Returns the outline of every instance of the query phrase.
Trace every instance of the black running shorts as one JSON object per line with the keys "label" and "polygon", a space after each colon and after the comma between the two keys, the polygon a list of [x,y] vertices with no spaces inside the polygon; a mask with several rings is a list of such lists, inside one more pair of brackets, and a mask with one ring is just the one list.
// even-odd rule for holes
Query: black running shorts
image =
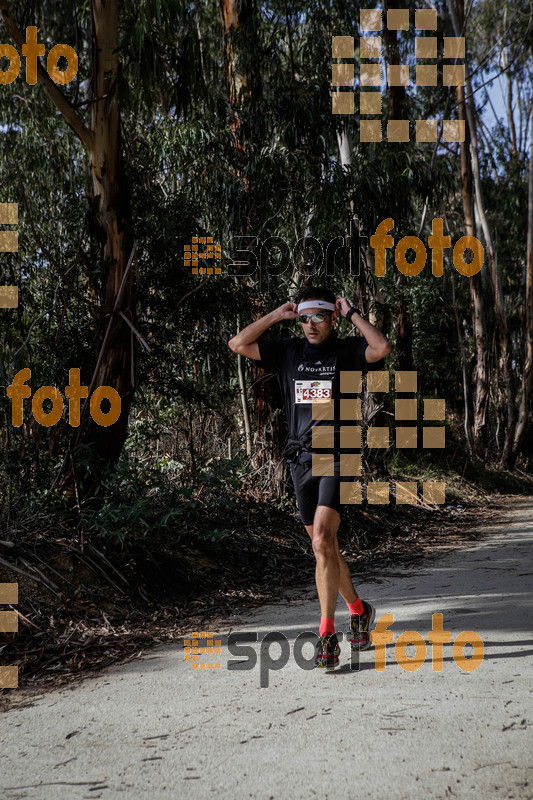
{"label": "black running shorts", "polygon": [[315,511],[318,505],[330,507],[341,513],[338,467],[335,471],[337,476],[313,476],[311,461],[301,463],[289,463],[301,520],[304,525],[313,525]]}

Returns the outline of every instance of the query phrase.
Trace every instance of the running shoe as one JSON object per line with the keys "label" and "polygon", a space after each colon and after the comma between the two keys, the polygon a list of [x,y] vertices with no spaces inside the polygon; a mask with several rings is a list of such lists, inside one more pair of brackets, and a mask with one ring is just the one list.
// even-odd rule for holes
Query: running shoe
{"label": "running shoe", "polygon": [[351,637],[350,642],[352,650],[364,650],[369,649],[371,645],[370,636],[370,629],[374,621],[375,615],[375,608],[365,601],[362,601],[364,608],[364,612],[360,615],[355,614],[351,616]]}
{"label": "running shoe", "polygon": [[320,668],[333,668],[339,665],[339,659],[340,649],[337,637],[335,633],[329,633],[320,637],[316,644],[315,655],[315,665]]}

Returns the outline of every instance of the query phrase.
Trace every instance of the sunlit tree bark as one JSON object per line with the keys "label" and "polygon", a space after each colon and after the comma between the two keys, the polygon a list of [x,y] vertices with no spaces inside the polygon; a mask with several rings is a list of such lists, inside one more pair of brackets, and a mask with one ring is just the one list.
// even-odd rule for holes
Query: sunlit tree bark
{"label": "sunlit tree bark", "polygon": [[[474,450],[481,454],[488,440],[488,421],[487,416],[489,396],[489,351],[487,337],[482,283],[480,273],[469,278],[472,324],[476,357],[473,426]],[[470,153],[471,133],[466,107],[464,86],[457,86],[456,92],[458,119],[464,121],[465,129],[465,139],[460,146],[460,165],[464,221],[466,236],[476,236],[474,209],[473,175]],[[464,0],[457,0],[454,8],[453,0],[449,0],[448,3],[456,37],[464,34]]]}
{"label": "sunlit tree bark", "polygon": [[[42,66],[38,65],[38,80],[85,148],[91,171],[93,206],[106,270],[99,290],[104,330],[108,327],[109,314],[114,315],[105,351],[102,355],[93,386],[112,386],[121,395],[121,413],[118,421],[108,427],[94,425],[86,414],[86,427],[78,432],[92,442],[95,451],[110,464],[118,459],[126,437],[129,411],[136,378],[136,350],[131,330],[124,317],[135,325],[135,292],[132,269],[128,274],[118,307],[116,302],[133,244],[129,198],[121,157],[120,109],[116,89],[119,66],[118,37],[118,0],[91,0],[92,40],[92,78],[93,98],[90,128],[86,125],[77,111]],[[15,43],[21,47],[25,37],[12,15],[9,0],[0,0],[0,13],[7,31]],[[73,490],[75,478],[71,460],[67,459],[61,486],[70,494]]]}

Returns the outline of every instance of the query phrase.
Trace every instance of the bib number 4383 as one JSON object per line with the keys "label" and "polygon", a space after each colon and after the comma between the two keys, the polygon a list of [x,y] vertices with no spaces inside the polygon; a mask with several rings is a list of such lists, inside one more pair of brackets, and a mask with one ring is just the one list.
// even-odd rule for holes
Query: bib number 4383
{"label": "bib number 4383", "polygon": [[295,403],[311,403],[314,401],[327,401],[331,399],[332,395],[332,381],[325,381],[314,380],[310,381],[295,381]]}

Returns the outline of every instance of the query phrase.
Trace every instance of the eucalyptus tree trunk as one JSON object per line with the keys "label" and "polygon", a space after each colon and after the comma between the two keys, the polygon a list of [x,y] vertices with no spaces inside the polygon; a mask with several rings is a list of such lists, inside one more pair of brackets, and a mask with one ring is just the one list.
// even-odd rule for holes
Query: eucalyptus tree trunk
{"label": "eucalyptus tree trunk", "polygon": [[[102,284],[95,291],[101,306],[103,326],[107,327],[111,315],[111,324],[92,384],[93,389],[104,385],[114,387],[121,397],[121,415],[112,426],[101,427],[89,420],[86,404],[76,442],[84,435],[97,453],[108,463],[117,462],[127,434],[128,417],[135,383],[136,357],[132,330],[126,320],[133,326],[135,321],[135,294],[132,269],[123,281],[133,242],[129,196],[121,160],[120,112],[116,86],[119,69],[118,0],[91,0],[90,6],[92,25],[92,79],[93,95],[91,124],[88,128],[77,111],[42,66],[38,65],[37,76],[50,98],[85,148],[91,170],[93,207],[105,268]],[[0,0],[0,13],[10,37],[21,47],[26,39],[11,14],[9,0]],[[72,459],[65,458],[61,488],[71,495],[77,482]]]}
{"label": "eucalyptus tree trunk", "polygon": [[[396,277],[396,284],[399,290],[399,300],[396,323],[396,369],[401,370],[413,370],[413,358],[412,354],[413,342],[413,326],[404,292],[408,284],[407,277],[400,273]],[[384,35],[385,55],[386,64],[391,66],[398,65],[402,62],[399,51],[397,31],[385,25]],[[395,120],[402,119],[406,94],[405,87],[401,86],[388,85],[387,90],[390,109],[390,119]],[[396,0],[384,0],[384,7],[383,11],[385,18],[388,10],[404,8],[405,4]]]}
{"label": "eucalyptus tree trunk", "polygon": [[[475,452],[482,452],[488,439],[488,426],[487,415],[489,396],[489,381],[490,377],[489,360],[483,292],[481,276],[477,274],[469,278],[470,299],[476,358],[473,418],[473,439]],[[475,223],[471,165],[468,153],[470,139],[469,128],[464,111],[464,87],[457,87],[458,118],[465,120],[465,141],[461,143],[460,150],[461,177],[464,221],[466,235],[475,235]]]}
{"label": "eucalyptus tree trunk", "polygon": [[252,454],[252,443],[250,419],[249,414],[247,398],[247,393],[243,365],[243,358],[240,354],[237,356],[238,366],[238,374],[239,384],[243,414],[243,421],[245,434],[246,452],[249,458]]}
{"label": "eucalyptus tree trunk", "polygon": [[348,120],[344,119],[340,131],[337,131],[337,140],[340,160],[343,168],[349,167],[353,162],[354,151],[353,148],[353,140]]}
{"label": "eucalyptus tree trunk", "polygon": [[[469,279],[472,324],[476,357],[473,420],[473,436],[475,452],[482,454],[488,438],[488,426],[487,415],[489,396],[489,350],[487,341],[486,324],[481,276],[477,273]],[[470,147],[471,133],[466,108],[464,86],[456,86],[458,119],[464,121],[465,129],[465,139],[460,145],[460,165],[464,222],[466,235],[475,237],[475,227],[472,166],[470,156]],[[464,0],[456,0],[456,5],[452,0],[447,0],[456,37],[464,34]]]}
{"label": "eucalyptus tree trunk", "polygon": [[[103,255],[108,265],[100,297],[101,306],[107,315],[112,313],[121,283],[124,277],[133,245],[133,236],[129,194],[122,161],[120,108],[116,90],[119,70],[118,37],[118,0],[91,0],[93,32],[93,93],[96,100],[92,105],[91,127],[93,136],[93,145],[89,151],[92,180],[92,193],[96,209],[98,226],[105,235],[103,239]],[[118,315],[121,311],[134,326],[136,321],[134,270],[130,267],[120,305],[115,311],[115,320],[106,352],[96,378],[96,385],[111,385],[118,391],[122,400],[122,412],[116,424],[107,428],[96,426],[92,431],[98,452],[107,454],[112,462],[118,459],[126,437],[129,410],[136,381],[136,350],[133,332],[124,319]]]}
{"label": "eucalyptus tree trunk", "polygon": [[502,65],[505,72],[507,85],[507,112],[509,123],[509,129],[511,136],[511,156],[515,167],[518,158],[517,139],[513,108],[513,84],[512,75],[510,70],[509,47],[504,47],[502,50]]}
{"label": "eucalyptus tree trunk", "polygon": [[[354,284],[354,291],[358,290],[358,297],[349,299],[356,299],[361,309],[368,316],[370,323],[382,329],[383,321],[382,309],[385,303],[383,295],[378,289],[375,277],[374,261],[370,249],[366,248],[364,252],[366,268],[358,274],[357,280]],[[341,129],[337,133],[337,140],[339,152],[339,158],[343,169],[348,169],[352,164],[354,155],[353,140],[348,121],[344,121]],[[352,216],[352,225],[357,227],[360,236],[364,235],[357,217],[357,211],[352,200],[349,205]],[[360,255],[360,249],[357,254],[358,260]]]}
{"label": "eucalyptus tree trunk", "polygon": [[525,357],[523,369],[523,376],[519,406],[518,418],[513,446],[513,454],[516,459],[525,431],[529,416],[529,403],[533,381],[533,125],[531,129],[529,168],[528,177],[528,206],[527,229],[526,278],[525,317]]}
{"label": "eucalyptus tree trunk", "polygon": [[[357,291],[357,297],[349,297],[350,302],[355,299],[356,303],[372,324],[381,329],[383,325],[383,316],[384,298],[378,289],[375,277],[374,259],[369,248],[364,250],[365,260],[365,270],[358,272],[354,286],[354,292]],[[348,169],[353,161],[354,152],[352,136],[348,121],[344,120],[341,130],[337,132],[337,138],[340,161],[343,169]],[[365,422],[371,420],[378,426],[383,420],[378,408],[383,399],[383,394],[364,392],[362,408],[362,415]],[[359,220],[356,215],[356,210],[352,200],[350,207],[352,216],[351,231],[353,235],[359,234],[357,238],[359,245],[356,255],[359,264],[361,250],[360,237],[362,233]],[[382,455],[375,450],[372,454],[374,461]]]}
{"label": "eucalyptus tree trunk", "polygon": [[262,95],[262,85],[260,73],[256,65],[258,48],[257,35],[257,12],[254,0],[219,0],[219,9],[223,30],[224,60],[228,78],[229,94],[232,116],[231,124],[235,137],[235,145],[243,160],[247,157],[248,144],[243,138],[241,128],[241,113],[242,105],[245,99],[256,100]]}
{"label": "eucalyptus tree trunk", "polygon": [[[223,32],[224,59],[228,78],[231,118],[238,173],[242,181],[241,222],[237,232],[240,236],[249,234],[250,217],[253,207],[253,187],[244,175],[245,163],[249,153],[249,144],[241,127],[243,104],[257,101],[262,95],[262,81],[257,65],[258,42],[257,33],[257,10],[254,0],[219,0],[219,9]],[[281,458],[285,437],[281,395],[276,379],[266,377],[263,369],[253,361],[251,368],[255,424],[255,450],[252,454],[254,464],[265,476],[264,487],[277,496],[282,494],[282,479],[284,475],[284,465]],[[253,322],[264,313],[254,287],[249,280],[250,314]]]}
{"label": "eucalyptus tree trunk", "polygon": [[[402,119],[403,109],[406,93],[404,86],[387,85],[387,91],[390,107],[390,119],[396,120]],[[398,44],[398,36],[396,30],[388,28],[385,22],[384,29],[384,40],[386,61],[388,65],[399,65],[401,62]],[[388,10],[402,9],[406,6],[404,0],[384,0],[383,7],[383,14],[386,21]]]}
{"label": "eucalyptus tree trunk", "polygon": [[467,81],[468,100],[466,104],[466,113],[471,136],[470,153],[475,189],[475,202],[485,242],[494,295],[494,301],[498,332],[501,367],[505,390],[506,412],[505,436],[502,457],[502,464],[507,468],[511,466],[513,445],[516,422],[516,409],[514,380],[512,368],[512,350],[507,323],[505,304],[497,260],[497,255],[486,213],[483,199],[476,127],[476,114],[470,81]]}
{"label": "eucalyptus tree trunk", "polygon": [[452,300],[458,340],[461,357],[463,390],[464,414],[464,427],[466,442],[466,449],[469,456],[471,456],[473,448],[472,432],[472,428],[470,420],[470,401],[469,378],[467,370],[467,359],[456,300],[455,283],[455,278],[452,271],[451,276]]}

